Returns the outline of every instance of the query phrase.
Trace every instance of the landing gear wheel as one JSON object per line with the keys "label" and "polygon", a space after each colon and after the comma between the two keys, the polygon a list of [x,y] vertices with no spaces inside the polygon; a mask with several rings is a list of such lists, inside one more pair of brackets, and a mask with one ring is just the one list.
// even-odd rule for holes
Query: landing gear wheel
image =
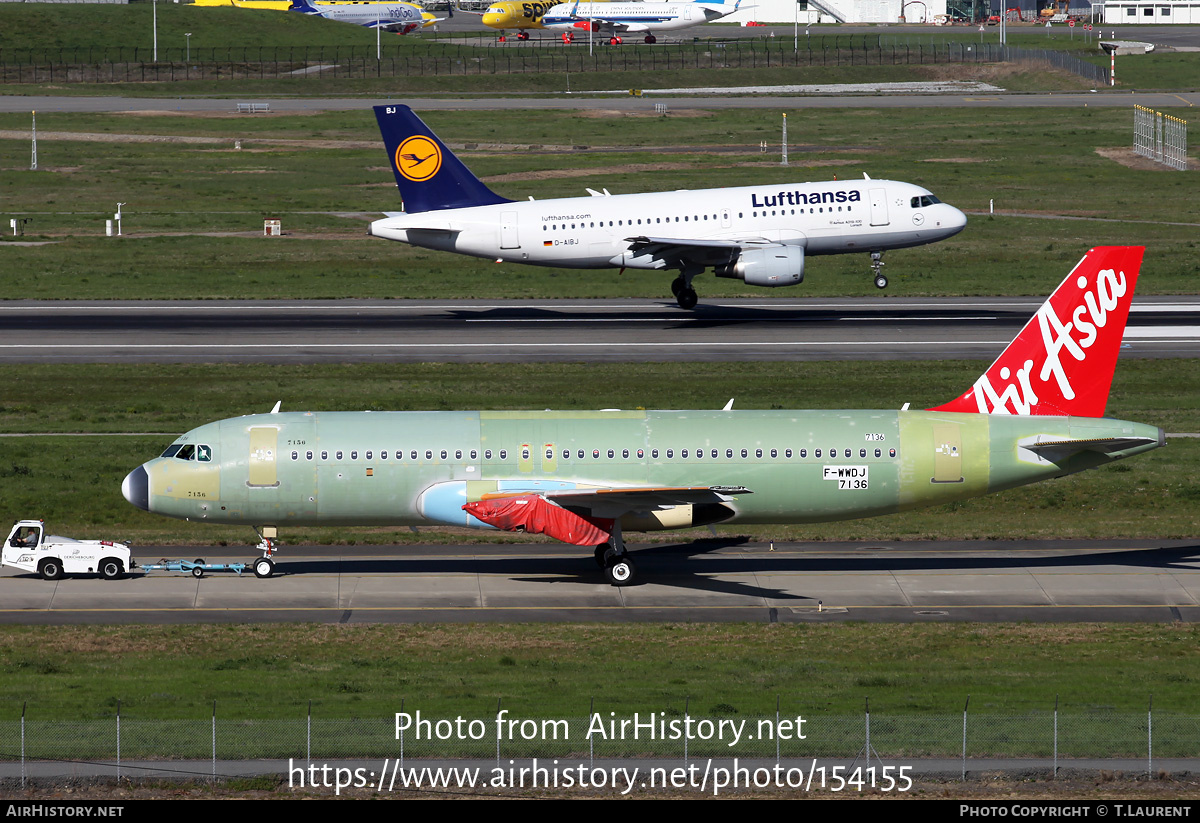
{"label": "landing gear wheel", "polygon": [[683,277],[679,276],[673,280],[670,287],[671,289],[672,295],[678,298],[679,294],[687,287]]}
{"label": "landing gear wheel", "polygon": [[609,41],[609,44],[614,46],[619,45],[623,42],[620,37],[612,36]]}
{"label": "landing gear wheel", "polygon": [[255,561],[253,567],[255,576],[259,578],[270,578],[273,573],[274,562],[266,557],[262,557]]}
{"label": "landing gear wheel", "polygon": [[63,578],[63,568],[62,564],[58,559],[48,559],[42,560],[38,567],[40,575],[46,580],[54,581]]}
{"label": "landing gear wheel", "polygon": [[196,558],[193,562],[198,565],[203,565],[206,563],[205,562],[204,558]]}
{"label": "landing gear wheel", "polygon": [[653,35],[647,35],[645,38],[645,43],[650,44],[654,44],[657,42],[657,38]]}
{"label": "landing gear wheel", "polygon": [[610,584],[619,587],[629,585],[633,580],[635,573],[635,568],[628,555],[619,555],[609,559],[605,568],[605,576]]}
{"label": "landing gear wheel", "polygon": [[115,580],[120,578],[123,574],[123,568],[120,562],[113,558],[105,558],[100,562],[99,570],[102,577],[107,580]]}
{"label": "landing gear wheel", "polygon": [[698,296],[694,289],[688,287],[681,290],[676,296],[678,305],[685,310],[691,310],[698,304]]}
{"label": "landing gear wheel", "polygon": [[880,289],[885,289],[888,285],[888,280],[886,276],[880,274],[876,276],[874,281],[876,287]]}
{"label": "landing gear wheel", "polygon": [[516,39],[521,41],[525,41],[529,39],[529,34],[523,31],[516,34]]}
{"label": "landing gear wheel", "polygon": [[198,579],[203,578],[204,574],[204,570],[200,566],[196,566],[191,569],[191,574],[194,578]]}

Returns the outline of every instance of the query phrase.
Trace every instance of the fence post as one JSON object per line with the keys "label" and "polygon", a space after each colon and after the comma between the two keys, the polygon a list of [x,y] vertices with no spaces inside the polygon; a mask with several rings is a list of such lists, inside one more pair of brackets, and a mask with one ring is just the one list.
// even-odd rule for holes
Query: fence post
{"label": "fence post", "polygon": [[780,763],[780,736],[778,733],[780,726],[780,698],[777,693],[776,722],[775,728],[776,748],[776,764]]}
{"label": "fence post", "polygon": [[212,718],[211,724],[212,728],[211,732],[212,736],[212,779],[215,784],[216,780],[216,751],[217,741],[216,718],[216,700],[213,701]]}
{"label": "fence post", "polygon": [[1153,745],[1152,722],[1152,703],[1153,699],[1151,693],[1148,709],[1148,766],[1147,777],[1149,778],[1152,774],[1152,749]]}
{"label": "fence post", "polygon": [[[496,757],[497,765],[499,768],[501,760],[500,739],[500,723],[496,722]],[[497,698],[497,707],[496,714],[499,719],[502,698]]]}
{"label": "fence post", "polygon": [[311,708],[311,700],[309,700],[308,705],[306,731],[306,763],[311,766],[311,723],[312,719]]}
{"label": "fence post", "polygon": [[26,751],[25,741],[26,737],[25,732],[25,720],[27,703],[23,702],[20,726],[21,748],[21,785],[24,790],[26,783],[26,768],[25,749]]}
{"label": "fence post", "polygon": [[1053,777],[1057,778],[1058,760],[1058,719],[1059,697],[1057,694],[1054,709],[1053,736]]}
{"label": "fence post", "polygon": [[121,741],[120,718],[120,700],[117,701],[116,722],[116,777],[119,782],[121,775]]}
{"label": "fence post", "polygon": [[[589,748],[589,768],[594,767],[594,740],[592,735],[588,734]],[[588,718],[588,725],[589,731],[592,718],[595,716],[594,711],[594,695],[590,700]]]}
{"label": "fence post", "polygon": [[[690,728],[690,697],[685,699],[685,728]],[[686,768],[688,761],[688,740],[686,734],[684,737],[684,757],[683,761]]]}
{"label": "fence post", "polygon": [[961,779],[965,781],[966,777],[966,763],[967,741],[967,713],[969,705],[970,696],[968,694],[963,710],[962,739],[962,752],[961,775]]}

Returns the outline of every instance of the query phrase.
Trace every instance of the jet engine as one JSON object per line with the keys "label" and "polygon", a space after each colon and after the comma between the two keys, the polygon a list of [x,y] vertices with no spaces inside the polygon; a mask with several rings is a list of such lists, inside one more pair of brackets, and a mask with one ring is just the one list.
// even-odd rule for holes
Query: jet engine
{"label": "jet engine", "polygon": [[730,263],[715,267],[714,272],[717,277],[740,279],[749,285],[767,287],[772,287],[792,285],[802,282],[804,266],[804,247],[792,245],[780,245],[763,248],[741,249]]}

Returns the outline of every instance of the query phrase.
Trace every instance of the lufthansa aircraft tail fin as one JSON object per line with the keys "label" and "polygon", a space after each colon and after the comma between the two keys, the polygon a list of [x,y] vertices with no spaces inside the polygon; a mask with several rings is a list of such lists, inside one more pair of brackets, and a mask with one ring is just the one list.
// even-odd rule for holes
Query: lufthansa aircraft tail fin
{"label": "lufthansa aircraft tail fin", "polygon": [[407,105],[374,106],[375,113],[406,212],[411,213],[512,202],[491,191],[441,142],[427,125],[416,116]]}
{"label": "lufthansa aircraft tail fin", "polygon": [[1144,247],[1098,247],[1090,250],[1002,353],[968,391],[956,399],[930,411],[989,413],[993,414],[1103,416],[1144,251]]}

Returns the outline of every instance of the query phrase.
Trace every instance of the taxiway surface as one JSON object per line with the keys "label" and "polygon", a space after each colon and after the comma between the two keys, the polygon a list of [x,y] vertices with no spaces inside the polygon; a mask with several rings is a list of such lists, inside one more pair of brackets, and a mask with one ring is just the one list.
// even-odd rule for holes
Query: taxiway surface
{"label": "taxiway surface", "polygon": [[[200,579],[174,572],[137,573],[117,582],[78,576],[53,582],[7,568],[0,572],[0,622],[18,624],[268,622],[289,621],[350,622],[619,621],[901,622],[1114,621],[1164,622],[1200,620],[1200,545],[1193,541],[1111,540],[765,544],[734,538],[632,547],[641,583],[620,589],[606,584],[590,553],[554,544],[510,544],[323,547],[287,547],[277,556],[276,577],[260,580],[251,574],[213,573]],[[251,560],[251,548],[137,547],[137,561],[203,556],[210,564]]]}

